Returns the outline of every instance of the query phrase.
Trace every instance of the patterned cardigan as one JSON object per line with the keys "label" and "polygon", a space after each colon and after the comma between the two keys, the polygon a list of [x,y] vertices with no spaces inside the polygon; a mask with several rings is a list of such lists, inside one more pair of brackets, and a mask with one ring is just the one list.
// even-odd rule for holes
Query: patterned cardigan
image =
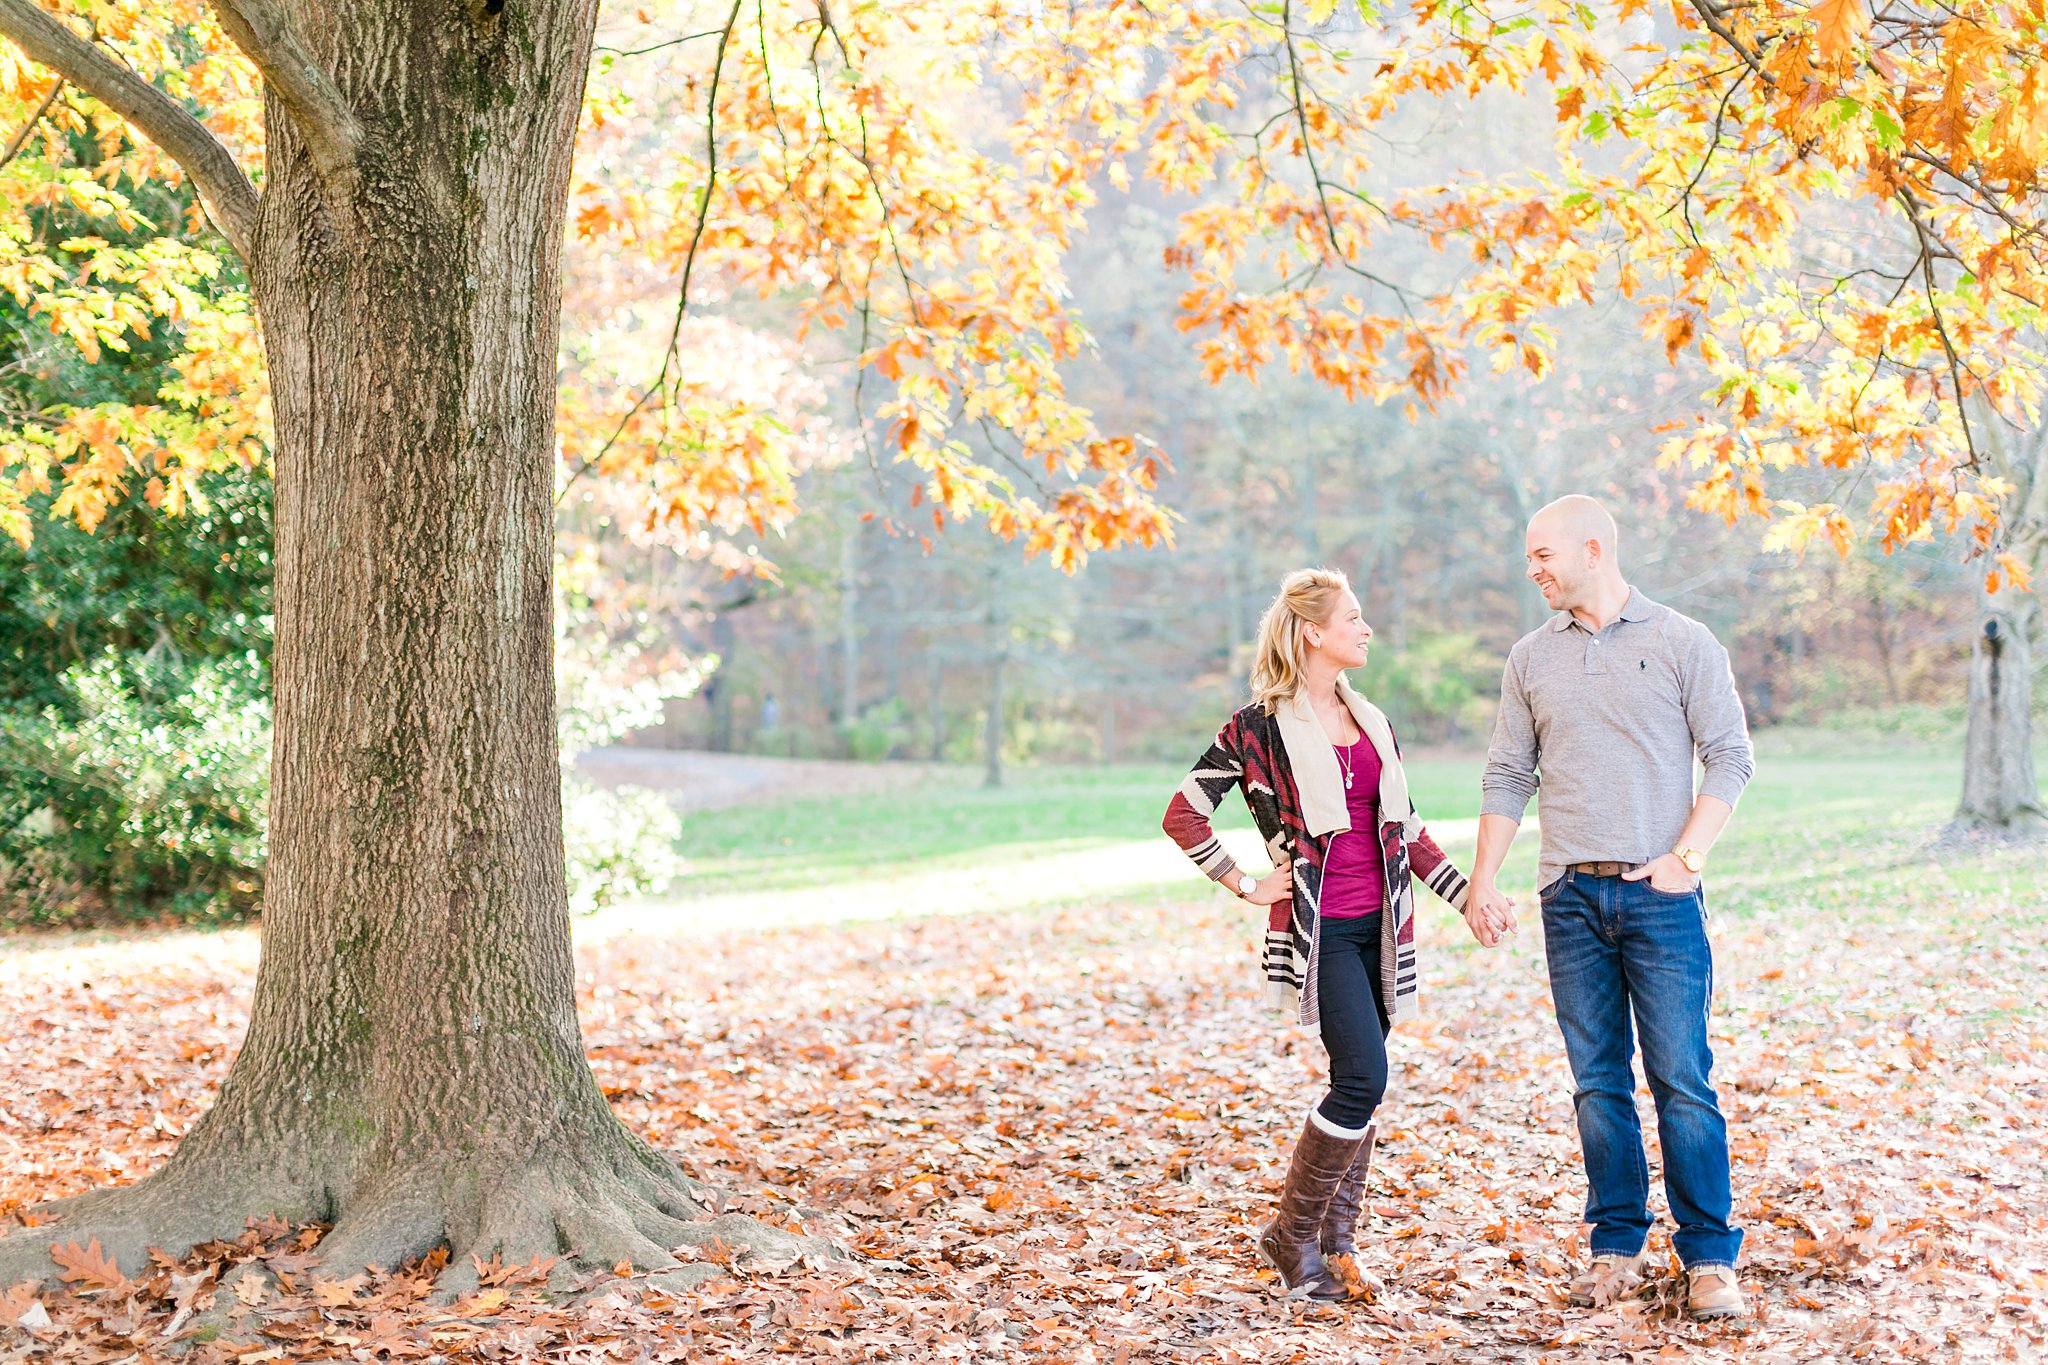
{"label": "patterned cardigan", "polygon": [[[1210,818],[1233,786],[1240,786],[1274,866],[1292,863],[1292,898],[1270,906],[1263,956],[1267,1000],[1311,1027],[1320,1023],[1317,977],[1322,872],[1334,834],[1350,829],[1334,749],[1304,698],[1279,703],[1271,714],[1256,702],[1232,715],[1170,801],[1163,829],[1206,875],[1221,883],[1239,870],[1211,829]],[[1392,729],[1382,714],[1340,680],[1339,692],[1378,751],[1382,766],[1379,837],[1387,898],[1382,916],[1382,1008],[1390,1024],[1419,1014],[1412,871],[1449,905],[1462,909],[1468,883],[1414,814]]]}

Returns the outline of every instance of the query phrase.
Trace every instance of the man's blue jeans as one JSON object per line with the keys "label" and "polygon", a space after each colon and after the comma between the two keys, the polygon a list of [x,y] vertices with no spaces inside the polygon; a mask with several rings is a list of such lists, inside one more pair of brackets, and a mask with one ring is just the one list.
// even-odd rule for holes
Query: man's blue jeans
{"label": "man's blue jeans", "polygon": [[1594,1225],[1591,1252],[1633,1255],[1643,1250],[1650,1225],[1647,1166],[1634,1094],[1633,1052],[1640,1037],[1645,1074],[1656,1106],[1665,1185],[1679,1258],[1688,1269],[1734,1265],[1743,1233],[1730,1225],[1731,1187],[1726,1125],[1711,1082],[1712,1057],[1706,1032],[1713,977],[1703,889],[1673,896],[1642,882],[1568,872],[1542,892],[1543,922],[1551,988],[1575,1084],[1575,1107],[1589,1184],[1585,1218]]}

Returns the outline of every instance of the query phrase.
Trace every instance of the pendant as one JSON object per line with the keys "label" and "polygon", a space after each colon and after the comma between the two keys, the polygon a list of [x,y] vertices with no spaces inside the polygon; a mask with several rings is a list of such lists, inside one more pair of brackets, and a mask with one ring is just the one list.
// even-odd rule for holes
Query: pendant
{"label": "pendant", "polygon": [[1345,786],[1347,790],[1351,790],[1353,783],[1353,779],[1351,775],[1347,774],[1345,780]]}

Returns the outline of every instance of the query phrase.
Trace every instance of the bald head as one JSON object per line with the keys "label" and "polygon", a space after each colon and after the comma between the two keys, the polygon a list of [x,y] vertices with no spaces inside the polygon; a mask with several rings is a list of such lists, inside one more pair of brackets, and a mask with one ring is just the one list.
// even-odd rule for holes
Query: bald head
{"label": "bald head", "polygon": [[1613,518],[1595,498],[1581,494],[1571,494],[1556,499],[1539,510],[1531,522],[1532,533],[1540,525],[1566,544],[1582,548],[1589,542],[1598,542],[1608,560],[1615,560],[1618,549],[1618,527]]}
{"label": "bald head", "polygon": [[1627,596],[1618,556],[1618,529],[1614,520],[1599,502],[1586,495],[1572,494],[1546,504],[1530,521],[1526,536],[1527,571],[1553,609],[1574,610],[1591,603]]}

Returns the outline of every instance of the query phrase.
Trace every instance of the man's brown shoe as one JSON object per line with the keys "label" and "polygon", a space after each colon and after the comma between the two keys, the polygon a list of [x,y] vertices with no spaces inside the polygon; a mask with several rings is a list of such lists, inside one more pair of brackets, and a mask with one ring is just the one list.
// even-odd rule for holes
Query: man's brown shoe
{"label": "man's brown shoe", "polygon": [[1641,1272],[1646,1259],[1643,1253],[1628,1256],[1617,1253],[1601,1253],[1594,1256],[1588,1268],[1569,1283],[1568,1302],[1574,1306],[1605,1307],[1632,1290],[1641,1280]]}
{"label": "man's brown shoe", "polygon": [[1746,1313],[1746,1303],[1732,1268],[1716,1266],[1688,1271],[1687,1315],[1692,1318],[1704,1320],[1738,1316]]}

